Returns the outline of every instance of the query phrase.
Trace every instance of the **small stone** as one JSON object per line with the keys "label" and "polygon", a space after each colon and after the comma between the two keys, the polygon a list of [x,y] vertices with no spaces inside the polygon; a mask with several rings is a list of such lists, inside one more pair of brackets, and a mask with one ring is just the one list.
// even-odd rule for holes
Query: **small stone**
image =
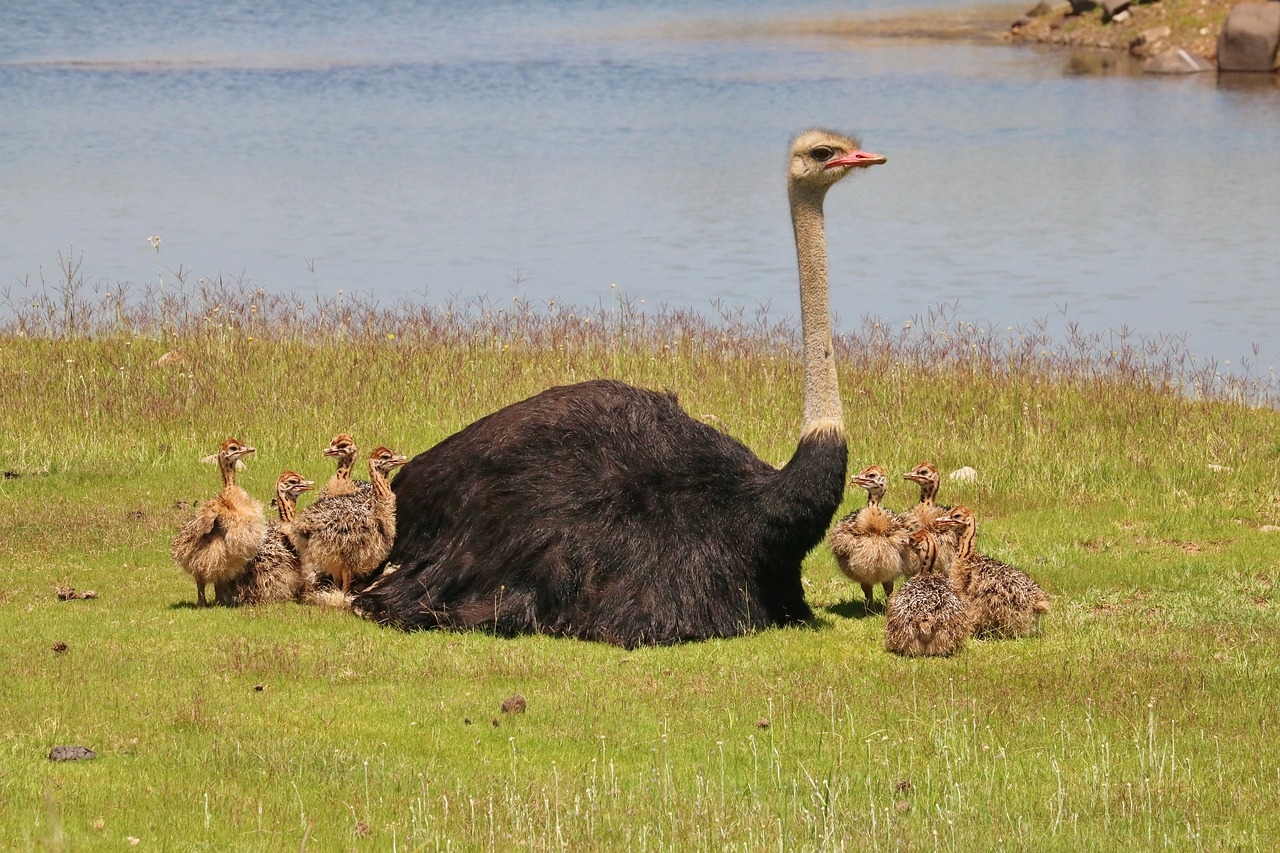
{"label": "small stone", "polygon": [[472,725],[472,721],[468,718],[464,718],[464,725],[468,726]]}
{"label": "small stone", "polygon": [[955,482],[966,482],[970,483],[977,482],[978,476],[977,470],[970,466],[965,466],[952,472],[949,476],[949,480]]}
{"label": "small stone", "polygon": [[262,692],[265,688],[265,684],[256,684],[253,688],[255,692]]}
{"label": "small stone", "polygon": [[1109,21],[1113,23],[1123,23],[1131,19],[1131,12],[1126,8],[1110,18]]}
{"label": "small stone", "polygon": [[65,653],[68,649],[68,645],[62,641],[57,641],[52,644],[52,650],[56,653]]}
{"label": "small stone", "polygon": [[759,718],[755,723],[755,727],[762,729],[767,729],[771,726],[771,721],[766,718]]}
{"label": "small stone", "polygon": [[76,745],[60,745],[52,748],[49,754],[48,759],[55,762],[85,760],[91,760],[97,757],[94,751],[85,747]]}
{"label": "small stone", "polygon": [[527,704],[525,697],[520,694],[514,694],[502,702],[501,707],[502,713],[525,713]]}

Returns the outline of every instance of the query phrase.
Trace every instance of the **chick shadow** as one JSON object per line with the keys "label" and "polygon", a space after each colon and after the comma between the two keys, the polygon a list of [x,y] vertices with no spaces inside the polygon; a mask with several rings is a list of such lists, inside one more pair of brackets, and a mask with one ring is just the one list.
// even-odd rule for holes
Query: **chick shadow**
{"label": "chick shadow", "polygon": [[885,611],[884,602],[874,601],[869,609],[866,602],[860,598],[854,598],[823,607],[823,610],[831,615],[849,619],[863,619],[883,615]]}

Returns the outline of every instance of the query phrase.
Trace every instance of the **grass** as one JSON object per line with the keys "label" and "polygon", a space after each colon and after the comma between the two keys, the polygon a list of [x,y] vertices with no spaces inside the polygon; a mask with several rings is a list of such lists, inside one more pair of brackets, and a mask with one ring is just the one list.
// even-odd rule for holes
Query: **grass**
{"label": "grass", "polygon": [[[1192,361],[1173,341],[975,328],[943,310],[893,332],[869,321],[837,341],[853,465],[881,462],[893,473],[931,457],[945,470],[973,464],[978,483],[944,485],[943,499],[976,509],[982,548],[1029,570],[1054,596],[1042,636],[1021,642],[973,642],[955,660],[901,660],[882,651],[883,616],[868,614],[821,546],[804,569],[817,624],[725,641],[631,651],[555,638],[392,632],[339,613],[297,606],[195,611],[192,584],[169,560],[166,548],[192,502],[216,489],[216,471],[196,461],[231,433],[259,447],[241,481],[262,497],[285,466],[322,479],[330,467],[318,452],[336,430],[415,454],[488,411],[554,384],[603,375],[678,391],[688,411],[722,425],[775,464],[787,459],[800,423],[796,329],[761,316],[642,312],[628,300],[588,310],[556,305],[378,306],[365,299],[295,301],[216,282],[125,295],[86,285],[70,263],[63,283],[6,299],[0,362],[0,644],[0,846],[19,849],[253,849],[1036,849],[1266,849],[1280,833],[1280,750],[1277,746],[1280,540],[1263,528],[1280,523],[1280,432],[1271,382]],[[95,748],[92,762],[50,763],[45,756],[58,743]],[[97,590],[97,600],[58,601],[57,585]],[[498,706],[517,691],[529,700],[526,714],[504,714]],[[899,508],[914,498],[903,482],[886,499]]]}

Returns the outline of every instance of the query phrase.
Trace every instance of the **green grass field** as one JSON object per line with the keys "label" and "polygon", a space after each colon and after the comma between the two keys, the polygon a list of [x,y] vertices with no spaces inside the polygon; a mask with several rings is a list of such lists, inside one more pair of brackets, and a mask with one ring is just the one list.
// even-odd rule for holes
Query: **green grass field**
{"label": "green grass field", "polygon": [[[433,310],[277,299],[229,290],[158,308],[107,296],[31,299],[0,335],[0,694],[0,847],[12,849],[370,849],[894,850],[1271,849],[1280,835],[1280,532],[1280,429],[1270,385],[1225,377],[1170,348],[1071,336],[1057,344],[1033,328],[997,334],[938,317],[892,334],[871,324],[838,340],[852,467],[878,462],[894,474],[930,457],[945,471],[972,464],[979,482],[943,485],[942,500],[975,508],[981,548],[1031,572],[1054,599],[1041,636],[1025,641],[973,641],[953,660],[902,660],[882,650],[883,615],[863,613],[860,594],[820,546],[804,567],[816,624],[725,641],[631,651],[559,638],[392,632],[339,612],[298,605],[196,611],[193,584],[168,558],[168,545],[194,502],[217,491],[217,470],[198,461],[231,434],[258,447],[240,481],[264,502],[283,467],[322,481],[331,471],[320,451],[337,430],[414,455],[483,414],[552,385],[604,375],[678,392],[689,413],[716,422],[776,465],[787,460],[799,429],[801,380],[794,329],[761,319],[641,312],[625,301],[595,309],[486,305]],[[96,761],[51,763],[48,751],[65,743],[96,749]],[[885,504],[902,509],[916,499],[907,482],[893,481]],[[96,590],[97,599],[59,601],[56,586]],[[525,714],[502,713],[504,698],[525,695]]]}

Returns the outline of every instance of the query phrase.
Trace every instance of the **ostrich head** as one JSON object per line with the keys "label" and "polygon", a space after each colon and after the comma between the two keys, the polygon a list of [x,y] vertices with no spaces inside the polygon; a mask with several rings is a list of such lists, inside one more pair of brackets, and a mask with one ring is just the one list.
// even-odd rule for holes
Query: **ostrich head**
{"label": "ostrich head", "polygon": [[277,496],[288,496],[295,499],[302,494],[313,489],[315,485],[313,481],[307,480],[296,473],[291,471],[284,471],[278,479],[276,488]]}
{"label": "ostrich head", "polygon": [[256,449],[234,438],[229,438],[221,444],[218,455],[219,463],[224,466],[233,466],[242,457],[254,453]]}
{"label": "ostrich head", "polygon": [[941,527],[958,527],[964,529],[971,529],[976,528],[976,517],[968,507],[960,505],[954,507],[946,514],[935,519],[935,524]]}
{"label": "ostrich head", "polygon": [[333,437],[329,446],[323,450],[323,456],[342,459],[354,459],[358,451],[357,446],[353,439],[350,435],[343,433]]}
{"label": "ostrich head", "polygon": [[936,466],[930,461],[922,461],[910,471],[903,474],[904,479],[910,480],[920,485],[922,497],[926,495],[931,499],[936,494],[940,481],[940,475]]}
{"label": "ostrich head", "polygon": [[385,477],[394,469],[405,464],[409,461],[407,456],[398,454],[386,447],[377,447],[370,455],[369,460],[370,472],[376,471]]}
{"label": "ostrich head", "polygon": [[818,129],[811,129],[800,134],[792,140],[789,176],[791,185],[821,194],[853,170],[887,162],[887,157],[862,151],[856,139],[833,131]]}
{"label": "ostrich head", "polygon": [[852,477],[853,484],[865,489],[870,497],[877,499],[882,497],[887,489],[887,474],[880,465],[872,465],[863,469]]}

